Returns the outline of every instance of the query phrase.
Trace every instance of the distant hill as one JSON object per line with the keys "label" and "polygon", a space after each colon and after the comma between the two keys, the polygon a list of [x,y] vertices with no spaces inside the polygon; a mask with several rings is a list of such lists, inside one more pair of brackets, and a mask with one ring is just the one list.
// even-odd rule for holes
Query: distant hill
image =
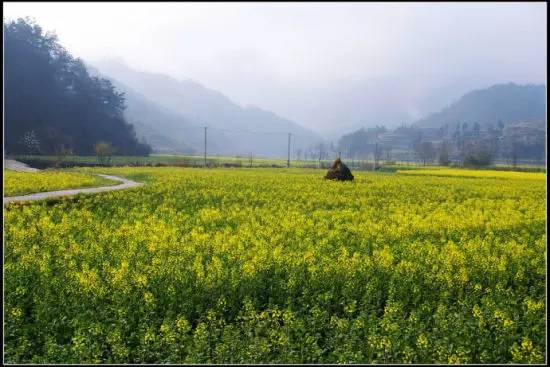
{"label": "distant hill", "polygon": [[466,123],[473,123],[477,122],[482,125],[495,124],[500,120],[505,124],[520,121],[532,121],[541,120],[546,121],[546,96],[544,85],[521,85],[511,83],[507,84],[499,84],[485,89],[475,90],[466,94],[454,103],[438,112],[417,121],[415,125],[419,127],[440,127],[446,124]]}
{"label": "distant hill", "polygon": [[[191,123],[182,115],[171,111],[160,106],[128,86],[113,78],[100,73],[95,67],[88,65],[87,68],[91,74],[104,78],[109,79],[114,86],[120,91],[124,92],[126,108],[124,111],[124,116],[126,120],[132,123],[139,138],[147,142],[158,152],[174,152],[193,153],[194,149],[189,145],[183,137],[182,129],[189,129]],[[189,132],[186,132],[185,137],[189,138]],[[200,132],[195,131],[195,136]]]}
{"label": "distant hill", "polygon": [[[140,130],[138,120],[149,129],[149,140],[153,131],[159,139],[162,135],[169,139],[178,139],[192,149],[203,150],[204,134],[202,126],[208,126],[208,151],[213,154],[249,154],[269,156],[285,156],[287,152],[287,133],[293,133],[293,149],[304,148],[322,140],[317,134],[289,120],[257,107],[240,107],[223,94],[190,80],[181,81],[165,75],[136,71],[120,63],[114,61],[97,62],[93,65],[104,75],[119,83],[121,89],[127,91],[126,100],[129,120],[136,124],[136,130]],[[139,113],[145,103],[148,114]],[[154,148],[158,148],[158,144],[150,141]],[[257,131],[261,134],[252,134]]]}

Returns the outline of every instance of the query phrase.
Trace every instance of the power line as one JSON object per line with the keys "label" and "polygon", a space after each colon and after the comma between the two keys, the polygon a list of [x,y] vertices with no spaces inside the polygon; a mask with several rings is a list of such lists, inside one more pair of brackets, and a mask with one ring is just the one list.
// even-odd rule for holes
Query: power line
{"label": "power line", "polygon": [[212,128],[212,129],[224,132],[235,133],[257,134],[260,135],[284,135],[289,134],[286,132],[262,132],[258,131],[240,130],[234,130],[218,128]]}
{"label": "power line", "polygon": [[[222,132],[233,133],[258,134],[259,135],[285,135],[289,133],[287,132],[259,131],[241,130],[221,128],[216,127],[208,126],[209,129],[218,131]],[[191,128],[204,129],[205,126],[193,125],[187,125],[182,128]],[[294,132],[292,134],[296,136],[306,136],[306,135]]]}
{"label": "power line", "polygon": [[290,152],[291,136],[293,134],[289,133],[288,134],[288,151],[287,166],[289,169],[290,165]]}

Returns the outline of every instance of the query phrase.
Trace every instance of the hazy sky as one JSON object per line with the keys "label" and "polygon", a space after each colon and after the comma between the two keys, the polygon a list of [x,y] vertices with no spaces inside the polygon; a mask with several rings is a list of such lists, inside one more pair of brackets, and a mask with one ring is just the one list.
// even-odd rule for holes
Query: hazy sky
{"label": "hazy sky", "polygon": [[[106,58],[119,58],[133,68],[164,73],[180,78],[191,78],[211,88],[219,90],[241,105],[254,104],[295,119],[304,125],[315,126],[315,119],[299,107],[308,96],[322,95],[327,90],[363,80],[420,78],[423,82],[443,80],[469,80],[478,85],[496,82],[544,83],[546,79],[546,3],[541,3],[3,3],[5,18],[32,16],[47,30],[55,30],[61,43],[74,55],[90,61]],[[285,95],[295,95],[295,103],[285,101]]]}

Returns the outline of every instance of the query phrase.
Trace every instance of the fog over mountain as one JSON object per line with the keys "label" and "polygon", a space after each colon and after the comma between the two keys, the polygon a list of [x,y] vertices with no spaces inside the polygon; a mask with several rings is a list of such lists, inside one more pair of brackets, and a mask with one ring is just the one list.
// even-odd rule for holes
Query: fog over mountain
{"label": "fog over mountain", "polygon": [[[230,111],[255,106],[321,134],[330,140],[363,126],[383,124],[389,127],[412,122],[441,110],[469,91],[503,83],[544,84],[546,79],[546,3],[215,3],[5,3],[4,8],[6,18],[31,16],[47,30],[54,30],[65,47],[91,64],[118,58],[131,69],[186,81],[187,88],[197,90],[189,79],[206,89],[202,90]],[[133,88],[157,104],[194,104],[201,116],[184,116],[189,120],[217,112],[188,95],[186,100],[155,89],[158,95],[148,95],[144,88]],[[259,112],[252,109],[249,116]]]}
{"label": "fog over mountain", "polygon": [[284,156],[288,148],[287,141],[288,133],[292,134],[292,149],[304,149],[323,139],[318,135],[289,120],[255,106],[241,107],[220,92],[207,88],[193,80],[179,80],[165,75],[136,71],[117,61],[112,60],[95,63],[91,68],[103,76],[111,80],[118,89],[126,94],[127,107],[125,114],[128,121],[136,125],[136,131],[158,151],[202,151],[204,147],[204,136],[203,125],[211,129],[208,133],[209,154],[251,154],[267,156]]}
{"label": "fog over mountain", "polygon": [[409,124],[448,105],[473,88],[482,88],[491,85],[464,79],[434,79],[426,78],[421,75],[411,76],[379,78],[360,80],[344,80],[316,89],[305,89],[294,93],[293,98],[283,101],[279,105],[275,105],[278,100],[274,97],[271,103],[265,103],[270,108],[303,123],[307,125],[312,124],[316,121],[323,121],[317,127],[317,131],[328,137],[352,131],[360,127],[382,125],[389,127],[395,127],[404,124]]}
{"label": "fog over mountain", "polygon": [[441,127],[446,124],[453,125],[459,123],[478,123],[482,125],[496,125],[500,122],[504,124],[519,122],[532,121],[542,122],[546,121],[546,93],[544,85],[519,85],[511,83],[495,85],[489,88],[471,91],[450,105],[438,112],[416,121],[415,125],[422,127]]}

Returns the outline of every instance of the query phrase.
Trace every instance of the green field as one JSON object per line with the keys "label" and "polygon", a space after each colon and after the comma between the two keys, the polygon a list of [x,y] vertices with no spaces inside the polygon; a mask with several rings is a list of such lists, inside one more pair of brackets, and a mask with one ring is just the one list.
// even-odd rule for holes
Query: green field
{"label": "green field", "polygon": [[[156,165],[183,166],[203,166],[205,163],[203,156],[153,154],[149,156],[113,156],[107,164],[116,166],[135,165],[133,166]],[[207,156],[206,163],[207,166],[215,166],[226,165],[246,167],[276,167],[283,168],[287,166],[287,159],[252,157],[252,161],[249,156]],[[99,164],[97,156],[70,156],[62,157],[42,155],[27,155],[25,156],[13,156],[17,160],[35,162],[40,163],[40,162],[52,164],[74,163],[87,164]],[[307,161],[303,160],[292,160],[292,166],[309,166],[313,168],[317,167],[319,163],[316,159]],[[325,160],[321,160],[322,165],[328,166],[331,161]]]}
{"label": "green field", "polygon": [[[193,155],[152,154],[148,156],[114,156],[107,162],[102,165],[109,166],[166,166],[189,167],[204,167],[205,163],[204,157],[199,155]],[[287,160],[280,158],[268,158],[244,156],[207,156],[206,165],[212,168],[226,167],[247,168],[287,168]],[[22,155],[11,157],[35,167],[42,168],[87,165],[100,165],[97,156],[72,156]],[[449,167],[443,167],[432,164],[426,166],[419,162],[413,162],[389,160],[380,160],[378,164],[378,170],[394,172],[398,170],[413,169],[443,169]],[[494,164],[489,168],[480,168],[502,171],[535,172],[546,172],[546,165],[540,164],[522,164],[514,166],[507,164]],[[301,160],[291,159],[289,167],[304,168],[328,168],[332,163],[333,159],[313,160]],[[363,159],[357,160],[345,159],[345,163],[355,170],[373,170],[375,162],[371,159]]]}
{"label": "green field", "polygon": [[124,168],[87,168],[80,171],[120,175],[146,183],[141,188],[4,207],[5,362],[15,363],[347,363],[544,363],[546,355],[545,277],[546,273],[546,174],[435,169],[416,172],[354,172],[355,182],[328,182],[323,179],[324,171],[311,169],[222,169],[128,167]]}

